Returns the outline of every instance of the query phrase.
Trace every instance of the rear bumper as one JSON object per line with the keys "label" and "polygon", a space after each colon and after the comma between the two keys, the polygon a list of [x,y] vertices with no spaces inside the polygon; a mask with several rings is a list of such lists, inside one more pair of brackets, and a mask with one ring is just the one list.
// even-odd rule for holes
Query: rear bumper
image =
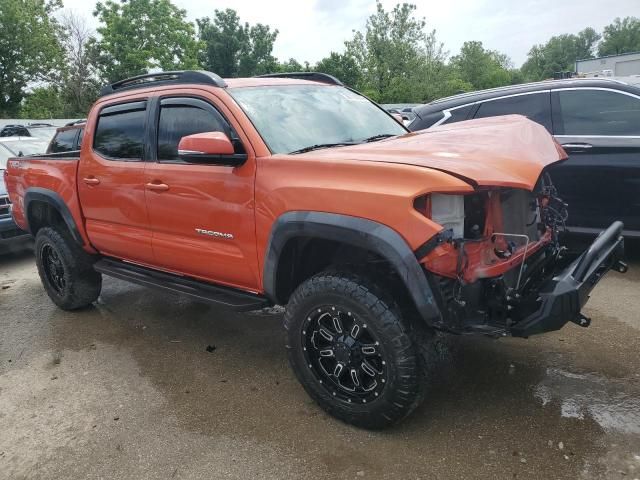
{"label": "rear bumper", "polygon": [[15,224],[14,220],[10,217],[0,218],[0,246],[2,246],[14,243],[22,242],[30,238],[29,233],[22,230]]}
{"label": "rear bumper", "polygon": [[624,253],[624,241],[622,236],[623,224],[619,221],[614,223],[601,233],[586,251],[570,265],[542,285],[537,302],[538,308],[532,313],[527,314],[510,329],[511,336],[526,337],[535,334],[558,330],[570,321],[582,326],[588,326],[590,322],[588,318],[581,315],[580,311],[588,299],[591,291],[603,276],[612,268],[622,272],[626,272],[626,266],[621,260]]}

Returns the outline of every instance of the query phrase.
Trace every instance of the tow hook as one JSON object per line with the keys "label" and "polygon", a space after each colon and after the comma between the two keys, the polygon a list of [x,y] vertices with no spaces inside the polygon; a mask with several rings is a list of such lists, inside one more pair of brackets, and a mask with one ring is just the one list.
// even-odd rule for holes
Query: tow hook
{"label": "tow hook", "polygon": [[572,319],[571,321],[579,326],[584,327],[584,328],[589,327],[591,323],[591,319],[581,313],[577,317]]}
{"label": "tow hook", "polygon": [[628,270],[628,264],[620,260],[617,260],[613,266],[613,269],[620,273],[626,273]]}

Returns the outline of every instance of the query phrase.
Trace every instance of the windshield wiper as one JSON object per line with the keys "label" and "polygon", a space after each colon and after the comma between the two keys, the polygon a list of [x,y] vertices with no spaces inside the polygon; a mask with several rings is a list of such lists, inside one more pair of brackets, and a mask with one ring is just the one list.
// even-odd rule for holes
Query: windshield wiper
{"label": "windshield wiper", "polygon": [[369,137],[363,141],[367,143],[376,141],[381,140],[387,138],[396,136],[395,134],[391,134],[387,133],[385,134],[380,134]]}
{"label": "windshield wiper", "polygon": [[341,146],[356,145],[359,143],[353,142],[341,142],[337,143],[329,143],[319,144],[313,145],[296,150],[288,153],[295,154],[304,153],[315,150],[334,147]]}

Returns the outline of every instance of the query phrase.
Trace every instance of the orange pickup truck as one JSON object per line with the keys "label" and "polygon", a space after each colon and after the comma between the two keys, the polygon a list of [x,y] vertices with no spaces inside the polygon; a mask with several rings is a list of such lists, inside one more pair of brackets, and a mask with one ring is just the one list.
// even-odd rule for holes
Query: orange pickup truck
{"label": "orange pickup truck", "polygon": [[567,256],[558,238],[568,214],[545,168],[567,156],[543,127],[520,116],[474,120],[412,134],[376,104],[326,74],[302,73],[224,80],[209,71],[182,71],[144,75],[108,85],[89,113],[79,151],[10,159],[6,178],[16,224],[35,235],[37,267],[46,292],[60,308],[71,310],[88,306],[100,296],[103,275],[183,294],[205,302],[247,311],[275,304],[286,305],[284,323],[289,361],[302,386],[323,408],[340,419],[367,428],[382,428],[407,416],[424,396],[426,372],[433,366],[437,332],[523,337],[561,328],[568,320],[587,327],[589,319],[579,313],[593,287],[610,268],[624,272],[622,224],[614,221],[578,259]]}

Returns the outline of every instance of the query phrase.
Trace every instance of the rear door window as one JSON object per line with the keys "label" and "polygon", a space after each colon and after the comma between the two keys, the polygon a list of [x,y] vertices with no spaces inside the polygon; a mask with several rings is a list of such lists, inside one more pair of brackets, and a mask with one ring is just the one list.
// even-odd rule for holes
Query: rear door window
{"label": "rear door window", "polygon": [[623,93],[609,90],[582,89],[562,90],[557,92],[558,100],[554,105],[558,108],[559,124],[556,129],[556,134],[574,136],[640,136],[640,99]]}
{"label": "rear door window", "polygon": [[551,120],[550,92],[537,92],[537,93],[518,95],[492,100],[485,101],[480,104],[474,118],[482,118],[505,115],[516,114],[522,115],[542,125],[550,132],[552,131]]}
{"label": "rear door window", "polygon": [[94,150],[107,159],[112,160],[140,161],[143,157],[146,114],[146,102],[143,101],[117,105],[105,108],[100,113],[96,129],[93,146]]}

